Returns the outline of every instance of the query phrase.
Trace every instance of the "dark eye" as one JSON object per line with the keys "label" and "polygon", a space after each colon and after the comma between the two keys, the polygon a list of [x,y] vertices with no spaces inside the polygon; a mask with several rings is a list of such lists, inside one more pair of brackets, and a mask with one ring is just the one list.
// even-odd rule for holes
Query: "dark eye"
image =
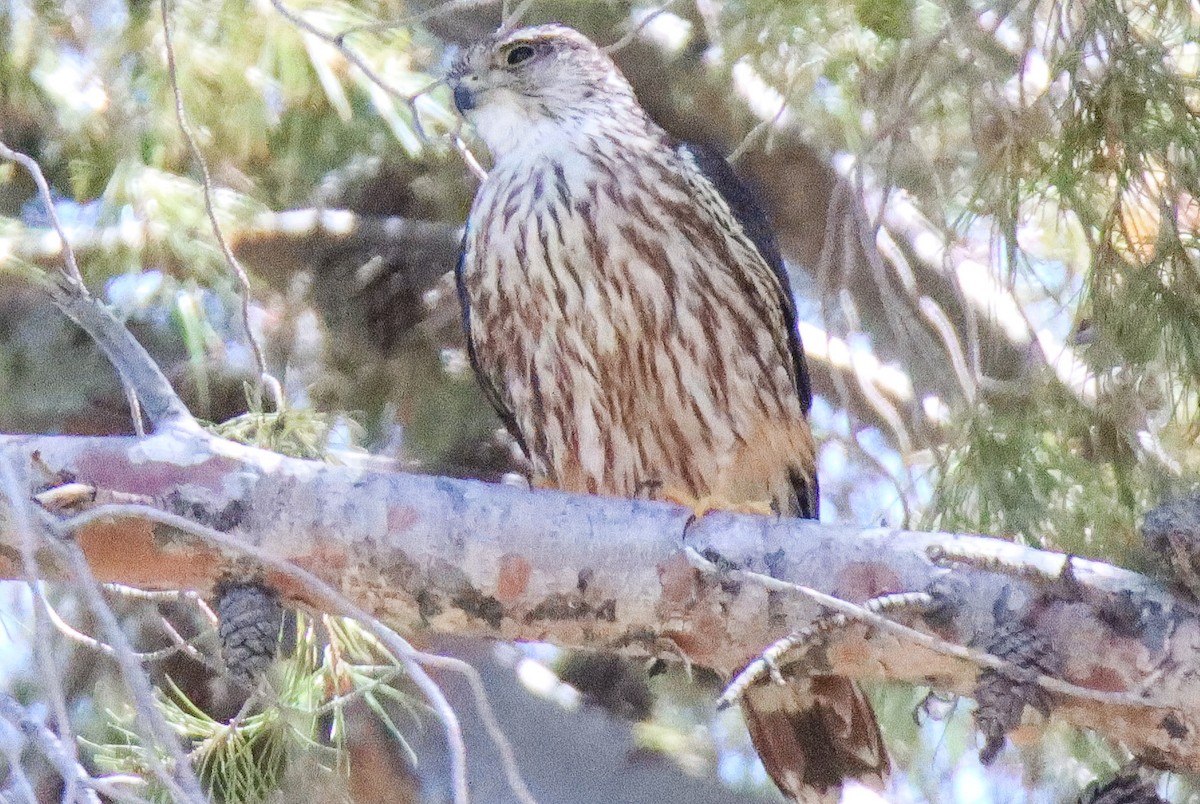
{"label": "dark eye", "polygon": [[509,50],[506,56],[506,63],[509,65],[517,65],[533,57],[535,53],[533,47],[526,45],[520,45]]}

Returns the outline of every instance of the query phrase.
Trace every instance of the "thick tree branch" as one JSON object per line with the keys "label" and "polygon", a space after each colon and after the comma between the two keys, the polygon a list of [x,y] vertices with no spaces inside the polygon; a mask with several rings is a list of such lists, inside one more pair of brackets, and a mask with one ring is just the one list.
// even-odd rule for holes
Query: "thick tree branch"
{"label": "thick tree branch", "polygon": [[[1199,681],[1194,673],[1200,625],[1196,609],[1144,577],[1096,562],[1073,560],[1066,575],[1063,557],[980,537],[823,526],[809,522],[714,514],[692,523],[688,510],[664,504],[516,490],[477,482],[381,473],[289,459],[218,440],[175,432],[144,439],[1,436],[0,458],[62,474],[97,492],[69,523],[98,580],[152,589],[209,589],[225,574],[259,573],[288,599],[314,606],[323,603],[291,575],[252,559],[237,543],[310,571],[355,604],[402,630],[425,629],[649,655],[678,652],[729,675],[773,640],[811,623],[823,610],[805,595],[794,593],[783,622],[768,623],[765,587],[753,575],[808,587],[854,602],[891,592],[930,591],[946,602],[936,615],[902,617],[901,622],[957,646],[985,647],[999,619],[1019,618],[1048,637],[1062,660],[1061,682],[1105,694],[1072,695],[1064,685],[1053,692],[1056,716],[1103,733],[1159,766],[1200,770]],[[854,624],[808,651],[808,668],[859,677],[901,680],[961,692],[972,690],[978,668],[969,653],[935,650],[890,630]],[[11,511],[0,509],[0,576],[20,577],[22,567]],[[67,570],[49,552],[39,558],[45,578],[66,577]],[[228,535],[218,542],[193,532],[173,515]],[[720,569],[697,569],[690,550]],[[947,569],[946,556],[979,558]]]}

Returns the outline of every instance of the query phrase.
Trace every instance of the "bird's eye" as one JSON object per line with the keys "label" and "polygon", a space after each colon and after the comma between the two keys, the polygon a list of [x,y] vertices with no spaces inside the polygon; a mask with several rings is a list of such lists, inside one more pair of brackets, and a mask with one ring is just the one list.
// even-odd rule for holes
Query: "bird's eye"
{"label": "bird's eye", "polygon": [[533,57],[535,53],[533,47],[526,45],[520,45],[509,50],[506,56],[506,63],[511,66],[519,64]]}

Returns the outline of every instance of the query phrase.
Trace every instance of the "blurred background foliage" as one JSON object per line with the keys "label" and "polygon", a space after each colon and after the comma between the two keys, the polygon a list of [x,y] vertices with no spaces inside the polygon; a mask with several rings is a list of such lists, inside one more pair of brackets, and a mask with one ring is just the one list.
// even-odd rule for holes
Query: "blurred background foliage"
{"label": "blurred background foliage", "polygon": [[[671,2],[522,2],[524,21],[565,20],[607,44],[651,113],[671,132],[729,152],[771,213],[794,281],[817,397],[824,520],[974,531],[1141,568],[1139,516],[1159,500],[1194,488],[1200,461],[1200,5],[1182,0],[682,0]],[[435,83],[455,46],[494,29],[502,12],[495,2],[186,1],[170,3],[178,81],[192,130],[213,178],[215,216],[253,279],[250,325],[291,410],[314,412],[304,452],[377,466],[494,479],[522,469],[464,363],[450,271],[475,182],[453,140],[483,156]],[[257,373],[241,317],[238,285],[211,233],[199,169],[175,114],[159,4],[142,0],[0,1],[0,140],[41,162],[87,279],[155,354],[198,416],[220,422],[265,405],[251,392]],[[122,391],[101,355],[51,307],[29,277],[60,265],[59,247],[28,175],[0,163],[0,431],[98,434],[132,431]],[[925,691],[888,688],[875,696],[900,768],[897,801],[1058,801],[1124,762],[1119,748],[1057,728],[1045,741],[1007,750],[990,769],[977,764],[968,702],[912,718]],[[748,796],[774,796],[736,721],[708,711],[716,681],[672,671],[650,681],[651,698],[613,707],[644,721],[633,744]],[[100,742],[121,694],[85,646],[57,645],[81,733]],[[4,612],[4,685],[36,707],[28,597],[10,587]],[[192,608],[118,599],[128,627],[153,634],[164,616],[203,644],[212,631]],[[155,666],[208,714],[227,717],[204,663],[178,656]],[[67,589],[51,591],[83,629],[89,618]],[[1170,776],[1160,783],[1173,800],[1190,800],[1189,782]],[[305,721],[306,739],[332,745],[328,722]],[[438,801],[436,771],[413,788]],[[596,679],[572,679],[592,701]]]}

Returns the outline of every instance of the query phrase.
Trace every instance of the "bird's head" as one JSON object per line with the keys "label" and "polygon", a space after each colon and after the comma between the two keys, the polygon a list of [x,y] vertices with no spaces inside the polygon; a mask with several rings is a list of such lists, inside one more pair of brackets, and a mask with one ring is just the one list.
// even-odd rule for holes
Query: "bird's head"
{"label": "bird's head", "polygon": [[500,32],[463,50],[446,75],[457,107],[475,127],[496,160],[524,144],[556,138],[581,134],[589,123],[631,113],[640,117],[641,113],[630,86],[609,57],[584,35],[565,25],[551,24]]}

